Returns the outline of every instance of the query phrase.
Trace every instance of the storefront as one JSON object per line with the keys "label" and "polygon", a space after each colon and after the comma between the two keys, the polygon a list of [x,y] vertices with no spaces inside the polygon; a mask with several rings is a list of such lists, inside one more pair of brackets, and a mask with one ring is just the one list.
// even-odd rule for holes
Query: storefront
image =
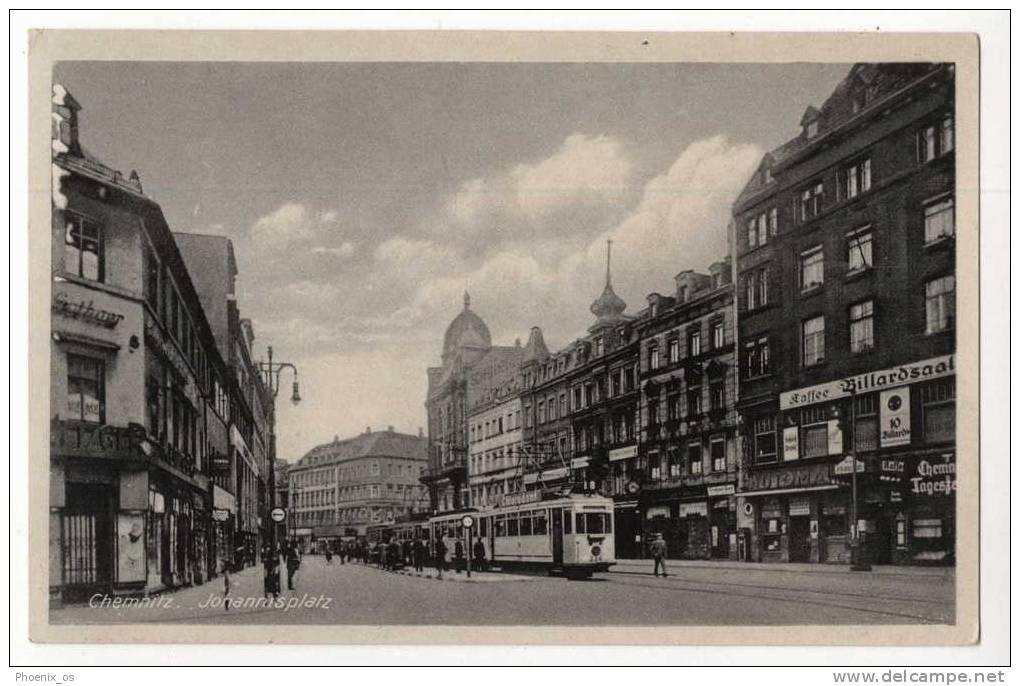
{"label": "storefront", "polygon": [[668,557],[676,559],[729,559],[735,554],[736,542],[736,520],[735,485],[729,484],[720,486],[676,488],[667,490],[647,490],[642,497],[643,524],[646,544],[657,534],[661,534],[666,542]]}

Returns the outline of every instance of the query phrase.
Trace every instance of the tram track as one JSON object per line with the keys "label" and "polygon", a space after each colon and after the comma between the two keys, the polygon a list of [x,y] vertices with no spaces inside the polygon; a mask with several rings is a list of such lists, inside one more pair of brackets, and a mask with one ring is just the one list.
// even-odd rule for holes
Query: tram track
{"label": "tram track", "polygon": [[[847,602],[834,602],[812,597],[803,597],[807,595],[839,595],[870,599],[877,597],[864,593],[858,594],[835,594],[825,591],[820,591],[770,587],[747,584],[732,584],[712,582],[691,581],[676,577],[668,577],[660,582],[644,582],[637,579],[626,579],[610,574],[603,578],[608,582],[622,586],[653,589],[659,591],[679,593],[695,593],[724,596],[728,598],[741,598],[759,601],[763,600],[808,605],[822,608],[846,610],[881,616],[900,618],[931,625],[948,624],[950,620],[944,621],[920,614],[858,605]],[[744,590],[721,590],[711,586],[750,588],[765,590],[764,594],[751,593]],[[914,600],[897,598],[896,602],[908,603],[919,602]]]}

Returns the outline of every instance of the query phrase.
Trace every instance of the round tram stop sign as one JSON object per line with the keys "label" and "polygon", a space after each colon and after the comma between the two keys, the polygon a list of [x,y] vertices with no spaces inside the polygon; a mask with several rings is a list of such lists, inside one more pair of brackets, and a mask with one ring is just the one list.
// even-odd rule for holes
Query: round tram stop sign
{"label": "round tram stop sign", "polygon": [[274,522],[281,522],[285,520],[286,516],[286,511],[282,508],[276,507],[271,512],[271,517]]}
{"label": "round tram stop sign", "polygon": [[470,515],[464,515],[461,520],[461,524],[468,529],[472,528],[474,524],[474,518]]}

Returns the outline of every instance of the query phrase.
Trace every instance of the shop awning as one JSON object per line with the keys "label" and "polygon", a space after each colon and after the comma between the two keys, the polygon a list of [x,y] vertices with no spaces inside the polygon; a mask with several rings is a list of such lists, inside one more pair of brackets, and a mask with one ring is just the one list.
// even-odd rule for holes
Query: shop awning
{"label": "shop awning", "polygon": [[773,495],[792,493],[799,493],[817,491],[823,491],[839,489],[841,487],[837,484],[826,485],[809,487],[765,490],[742,492],[739,491],[734,495],[747,497],[748,496]]}

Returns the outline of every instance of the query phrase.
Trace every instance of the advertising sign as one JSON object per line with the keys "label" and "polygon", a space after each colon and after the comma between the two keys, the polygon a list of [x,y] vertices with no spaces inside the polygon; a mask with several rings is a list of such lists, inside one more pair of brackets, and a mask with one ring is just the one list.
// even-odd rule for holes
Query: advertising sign
{"label": "advertising sign", "polygon": [[784,461],[798,460],[799,456],[799,427],[795,426],[791,427],[784,427],[783,432],[783,457]]}
{"label": "advertising sign", "polygon": [[955,375],[955,355],[949,354],[879,371],[869,372],[783,393],[780,396],[780,409],[786,410],[834,400],[847,397],[853,393],[865,393],[948,376]]}
{"label": "advertising sign", "polygon": [[286,518],[286,511],[282,508],[278,507],[271,510],[271,517],[273,521],[278,523],[283,522]]}
{"label": "advertising sign", "polygon": [[630,446],[614,449],[609,451],[609,460],[613,461],[632,458],[637,455],[637,445]]}
{"label": "advertising sign", "polygon": [[776,469],[768,469],[749,471],[744,476],[743,487],[744,491],[774,490],[800,488],[813,488],[832,485],[829,464],[807,464]]}
{"label": "advertising sign", "polygon": [[910,395],[908,386],[896,389],[884,391],[880,394],[880,447],[887,447],[910,444],[911,438]]}
{"label": "advertising sign", "polygon": [[117,527],[117,583],[146,582],[145,549],[145,516],[143,512],[133,513],[120,512],[118,516]]}
{"label": "advertising sign", "polygon": [[922,496],[945,496],[953,494],[957,488],[957,483],[954,456],[951,452],[941,456],[941,460],[936,458],[931,460],[923,459],[918,462],[914,472],[910,477],[911,489],[912,494]]}

